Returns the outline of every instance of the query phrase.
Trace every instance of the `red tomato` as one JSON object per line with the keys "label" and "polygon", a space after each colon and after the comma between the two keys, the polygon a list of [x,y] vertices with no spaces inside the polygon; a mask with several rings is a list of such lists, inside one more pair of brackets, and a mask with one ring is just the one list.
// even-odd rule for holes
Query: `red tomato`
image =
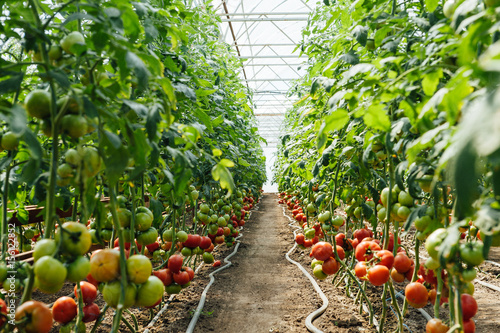
{"label": "red tomato", "polygon": [[212,244],[212,242],[210,238],[206,236],[202,236],[200,242],[199,247],[204,250],[209,249]]}
{"label": "red tomato", "polygon": [[336,273],[339,269],[339,265],[336,260],[332,257],[328,258],[330,259],[325,260],[323,264],[322,265],[322,270],[325,274],[330,275],[332,275]]}
{"label": "red tomato", "polygon": [[385,266],[381,265],[377,265],[373,267],[368,269],[367,274],[368,272],[368,279],[372,284],[376,286],[380,286],[382,285],[388,281],[390,277],[390,273],[389,269]]}
{"label": "red tomato", "polygon": [[189,277],[189,281],[193,280],[195,273],[191,267],[186,266],[182,268],[182,269],[188,273]]}
{"label": "red tomato", "polygon": [[213,267],[219,267],[221,265],[221,261],[219,260],[218,260],[213,263]]}
{"label": "red tomato", "polygon": [[303,245],[305,240],[305,238],[304,234],[297,234],[295,237],[295,242],[299,245]]}
{"label": "red tomato", "polygon": [[463,327],[464,333],[475,333],[476,329],[475,322],[471,319],[469,320],[464,320],[463,323]]}
{"label": "red tomato", "polygon": [[343,247],[344,245],[344,239],[346,238],[345,234],[341,233],[340,233],[335,236],[335,240],[337,245]]}
{"label": "red tomato", "polygon": [[54,320],[60,323],[65,324],[71,321],[76,317],[77,313],[77,305],[74,299],[70,297],[64,296],[57,299],[54,303],[52,309],[52,315]]}
{"label": "red tomato", "polygon": [[182,267],[183,261],[182,257],[179,255],[172,255],[168,260],[168,267],[173,274],[178,273]]}
{"label": "red tomato", "polygon": [[386,266],[389,270],[393,267],[394,261],[394,256],[392,252],[387,250],[382,250],[375,253],[375,257],[379,259],[381,261],[376,265],[381,265]]}
{"label": "red tomato", "polygon": [[83,308],[83,317],[82,321],[85,323],[92,322],[96,320],[98,318],[100,314],[100,310],[96,303],[91,303],[86,305]]}
{"label": "red tomato", "polygon": [[415,308],[421,308],[425,306],[428,302],[428,292],[424,285],[418,282],[414,282],[407,285],[405,289],[405,296],[411,306]]}
{"label": "red tomato", "polygon": [[182,286],[183,285],[187,284],[190,280],[189,273],[185,271],[180,271],[176,273],[173,273],[173,280],[178,284]]}
{"label": "red tomato", "polygon": [[[80,283],[80,287],[81,289],[83,302],[86,304],[90,304],[90,303],[94,302],[97,297],[97,290],[96,286],[89,282],[81,281]],[[74,291],[75,297],[78,298],[77,284],[76,286],[75,284]]]}
{"label": "red tomato", "polygon": [[366,262],[362,261],[361,261],[357,263],[354,268],[356,276],[360,279],[362,279],[366,280],[367,270]]}
{"label": "red tomato", "polygon": [[90,273],[89,273],[86,278],[88,282],[92,284],[97,288],[99,285],[99,281],[95,280]]}
{"label": "red tomato", "polygon": [[160,279],[163,283],[165,287],[166,286],[170,285],[173,281],[173,278],[172,273],[168,268],[166,269],[161,269],[157,271],[153,271],[153,275],[154,275]]}
{"label": "red tomato", "polygon": [[155,243],[152,243],[148,245],[146,245],[146,247],[150,253],[152,253],[157,250],[160,246],[158,242],[153,242]]}
{"label": "red tomato", "polygon": [[6,321],[5,316],[4,318],[1,314],[3,314],[7,315],[7,306],[4,300],[0,298],[0,327],[4,326],[3,325]]}
{"label": "red tomato", "polygon": [[201,241],[201,237],[199,235],[195,234],[190,234],[189,233],[188,238],[183,244],[183,246],[190,248],[195,248],[199,246]]}
{"label": "red tomato", "polygon": [[405,278],[409,281],[413,280],[412,279],[415,267],[413,264],[409,267],[411,268],[405,273],[404,272]]}
{"label": "red tomato", "polygon": [[312,247],[311,254],[315,259],[322,261],[324,261],[333,256],[333,250],[332,245],[326,242],[318,242]]}
{"label": "red tomato", "polygon": [[356,238],[359,242],[360,243],[362,242],[364,238],[371,237],[373,237],[373,232],[366,227],[364,228],[355,230],[353,234],[354,238]]}
{"label": "red tomato", "polygon": [[16,310],[15,317],[15,321],[22,321],[24,322],[22,326],[26,333],[47,333],[51,330],[53,322],[51,311],[44,303],[36,301],[28,301],[20,305]]}
{"label": "red tomato", "polygon": [[410,269],[411,265],[411,261],[410,259],[406,254],[402,253],[398,253],[394,259],[394,267],[399,273],[403,274],[407,272]]}
{"label": "red tomato", "polygon": [[304,240],[304,242],[303,246],[306,248],[308,248],[313,246],[313,244],[312,240],[306,240],[308,239]]}
{"label": "red tomato", "polygon": [[462,294],[461,296],[461,300],[463,320],[466,321],[470,319],[476,315],[478,308],[477,302],[476,301],[473,296],[472,296],[468,294]]}
{"label": "red tomato", "polygon": [[[428,296],[429,294],[429,301],[430,301],[432,305],[434,305],[437,297],[437,293],[436,289],[433,288],[433,289],[429,291]],[[448,302],[448,298],[443,296],[443,292],[440,298],[440,305],[441,305]]]}
{"label": "red tomato", "polygon": [[374,252],[379,251],[381,250],[380,246],[376,243],[372,241],[362,241],[364,242],[360,242],[355,251],[355,256],[358,261],[368,261],[372,259],[374,255]]}
{"label": "red tomato", "polygon": [[345,258],[345,252],[343,248],[341,246],[337,245],[336,247],[337,253],[339,257],[340,260],[344,260]]}

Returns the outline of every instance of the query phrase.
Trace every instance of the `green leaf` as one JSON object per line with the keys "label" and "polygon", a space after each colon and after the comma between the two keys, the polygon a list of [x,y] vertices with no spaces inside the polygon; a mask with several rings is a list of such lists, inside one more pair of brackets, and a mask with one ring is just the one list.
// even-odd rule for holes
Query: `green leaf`
{"label": "green leaf", "polygon": [[221,188],[226,189],[231,193],[233,192],[235,187],[233,179],[231,174],[227,168],[223,165],[219,163],[217,163],[212,169],[212,176],[215,181],[219,181],[220,183]]}
{"label": "green leaf", "polygon": [[210,90],[204,89],[199,89],[197,90],[196,91],[196,96],[199,97],[207,96],[212,94],[214,93],[219,89],[208,89]]}
{"label": "green leaf", "polygon": [[246,167],[252,166],[249,164],[251,163],[249,163],[244,159],[240,158],[239,161],[239,165]]}
{"label": "green leaf", "polygon": [[438,86],[441,77],[442,78],[443,77],[443,73],[441,69],[437,70],[426,74],[422,80],[422,86],[424,93],[428,96],[432,96],[435,92]]}
{"label": "green leaf", "polygon": [[456,196],[455,215],[460,221],[474,211],[472,205],[479,194],[478,191],[478,183],[479,175],[476,166],[477,159],[478,157],[471,142],[469,142],[460,149],[456,155],[453,165],[453,178],[456,190]]}
{"label": "green leaf", "polygon": [[317,147],[319,152],[321,153],[326,143],[327,136],[328,132],[341,129],[346,125],[349,120],[349,114],[346,110],[342,109],[337,109],[329,115],[325,117],[323,122],[318,132]]}
{"label": "green leaf", "polygon": [[365,46],[367,41],[368,33],[368,27],[357,25],[353,30],[353,34],[360,45]]}
{"label": "green leaf", "polygon": [[212,155],[215,157],[218,157],[222,155],[222,151],[221,150],[216,148],[217,149],[213,149],[212,151]]}
{"label": "green leaf", "polygon": [[138,84],[138,89],[142,91],[147,87],[150,74],[147,68],[144,63],[135,53],[129,51],[126,53],[125,60],[128,68],[133,69],[137,78]]}
{"label": "green leaf", "polygon": [[339,60],[341,60],[349,64],[354,65],[359,63],[359,58],[355,51],[351,50],[349,52],[341,56],[340,56]]}
{"label": "green leaf", "polygon": [[24,77],[24,73],[22,72],[18,73],[14,72],[11,77],[5,80],[1,81],[0,82],[0,94],[4,94],[17,91],[20,87]]}
{"label": "green leaf", "polygon": [[109,141],[115,149],[119,149],[121,147],[122,143],[122,142],[119,136],[106,130],[104,132]]}
{"label": "green leaf", "polygon": [[224,166],[225,167],[230,168],[234,167],[235,163],[227,159],[221,159],[219,163],[220,164]]}
{"label": "green leaf", "polygon": [[379,130],[386,132],[390,130],[391,126],[390,120],[384,109],[385,109],[384,105],[380,104],[375,104],[377,105],[371,104],[368,108],[363,118],[366,125],[374,129]]}

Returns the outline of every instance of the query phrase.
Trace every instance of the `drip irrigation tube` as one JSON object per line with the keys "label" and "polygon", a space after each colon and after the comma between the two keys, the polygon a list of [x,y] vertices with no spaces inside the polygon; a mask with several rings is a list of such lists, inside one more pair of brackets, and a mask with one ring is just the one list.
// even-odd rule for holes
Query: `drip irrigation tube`
{"label": "drip irrigation tube", "polygon": [[[244,235],[240,232],[239,236],[235,239],[237,243],[232,253],[227,256],[224,260],[226,264],[209,274],[210,280],[208,284],[205,288],[200,298],[199,304],[195,311],[187,329],[185,333],[192,333],[197,323],[203,309],[208,291],[213,283],[216,281],[214,275],[219,272],[231,266],[232,262],[228,260],[237,253],[240,243],[239,239]],[[258,206],[255,206],[255,209],[258,210]],[[249,217],[250,218],[252,212],[250,212]],[[240,230],[244,229],[242,227]]]}
{"label": "drip irrigation tube", "polygon": [[[310,281],[316,291],[319,295],[323,302],[322,306],[313,312],[309,314],[306,318],[306,326],[309,331],[315,333],[321,333],[323,332],[312,324],[312,321],[323,314],[328,306],[329,302],[327,298],[317,283],[311,275],[305,270],[301,264],[293,260],[289,256],[296,248],[298,244],[294,244],[294,246],[287,252],[285,256],[288,261],[296,265],[302,272]],[[289,226],[297,229],[293,231],[295,237],[297,231],[302,228],[295,225],[291,218],[285,214],[284,206],[283,209],[283,215],[288,218],[291,222]]]}

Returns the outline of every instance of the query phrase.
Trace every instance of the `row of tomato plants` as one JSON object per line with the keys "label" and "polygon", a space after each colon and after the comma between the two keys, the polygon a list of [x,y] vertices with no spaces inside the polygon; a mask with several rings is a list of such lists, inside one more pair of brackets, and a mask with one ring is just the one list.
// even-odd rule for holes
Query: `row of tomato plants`
{"label": "row of tomato plants", "polygon": [[[132,305],[155,306],[165,287],[169,293],[177,292],[193,278],[192,268],[201,257],[210,263],[211,242],[231,244],[237,234],[237,223],[243,224],[246,212],[258,198],[265,176],[264,159],[250,103],[251,97],[235,73],[240,61],[219,41],[218,18],[208,7],[189,8],[181,1],[152,0],[147,2],[109,1],[27,1],[1,3],[0,106],[2,121],[0,164],[2,169],[1,201],[2,205],[0,279],[8,296],[7,303],[1,306],[1,330],[12,331],[14,322],[19,331],[40,332],[51,330],[53,314],[70,331],[82,331],[85,321],[97,319],[92,289],[89,297],[79,282],[86,277],[99,287],[108,306],[115,309],[112,332],[118,331],[123,312]],[[49,317],[47,306],[31,298],[34,288],[46,293],[57,293],[67,281],[76,283],[77,302],[63,299]],[[37,225],[12,226],[8,221],[14,212],[21,223],[29,224],[28,204],[43,207],[44,222]],[[34,267],[13,258],[17,252],[30,250],[34,245]],[[63,211],[72,210],[72,217],[65,222],[56,213],[56,208]],[[87,253],[93,243],[106,248],[91,255]],[[78,307],[76,320],[66,321],[73,317],[75,303]],[[151,277],[151,271],[162,275],[159,279]],[[168,274],[162,269],[174,262]]]}
{"label": "row of tomato plants", "polygon": [[[326,0],[313,13],[304,31],[300,51],[309,56],[306,75],[296,83],[294,91],[299,100],[285,116],[285,131],[276,159],[274,179],[287,203],[300,205],[305,216],[317,218],[321,233],[336,251],[334,235],[344,219],[334,215],[334,210],[342,205],[348,217],[344,231],[349,244],[344,250],[352,251],[346,263],[333,256],[343,268],[358,269],[358,278],[352,270],[343,271],[358,283],[370,278],[376,285],[383,281],[382,302],[390,294],[398,319],[398,330],[402,332],[407,302],[416,305],[427,303],[423,286],[414,284],[421,278],[437,299],[434,314],[439,320],[439,304],[448,299],[449,317],[437,325],[434,319],[428,331],[474,331],[470,306],[475,304],[468,295],[472,294],[476,268],[488,255],[491,247],[500,245],[498,166],[499,134],[493,123],[497,118],[498,100],[496,58],[498,54],[497,3],[489,1],[409,1],[333,2]],[[402,233],[412,236],[415,266],[410,285],[422,295],[419,301],[407,299],[402,309],[397,303],[392,281],[401,281],[405,270],[379,264],[391,253],[396,260],[400,246],[397,241],[390,251],[391,239],[398,239]],[[381,243],[353,241],[353,231],[364,228],[362,221],[369,223],[373,238]],[[423,243],[430,258],[420,270],[419,253]],[[355,256],[361,243],[369,255]],[[303,229],[311,237],[319,230]],[[328,261],[327,272],[336,266]],[[381,326],[383,331],[386,310],[385,306]],[[303,244],[312,245],[309,238]]]}

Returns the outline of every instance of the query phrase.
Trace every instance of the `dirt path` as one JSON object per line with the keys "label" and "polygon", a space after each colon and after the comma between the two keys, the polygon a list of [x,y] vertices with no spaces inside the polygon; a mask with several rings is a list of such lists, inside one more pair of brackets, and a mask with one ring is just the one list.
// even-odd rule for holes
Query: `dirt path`
{"label": "dirt path", "polygon": [[283,233],[291,231],[282,229],[284,218],[281,208],[276,204],[276,195],[268,194],[263,196],[258,210],[253,212],[251,219],[245,226],[238,253],[231,260],[234,266],[227,269],[216,275],[216,281],[209,291],[203,313],[197,325],[195,332],[205,332],[209,331],[220,332],[307,332],[305,325],[305,317],[318,307],[318,299],[309,282],[295,266],[286,261],[284,256],[291,246],[290,241],[285,239]]}

